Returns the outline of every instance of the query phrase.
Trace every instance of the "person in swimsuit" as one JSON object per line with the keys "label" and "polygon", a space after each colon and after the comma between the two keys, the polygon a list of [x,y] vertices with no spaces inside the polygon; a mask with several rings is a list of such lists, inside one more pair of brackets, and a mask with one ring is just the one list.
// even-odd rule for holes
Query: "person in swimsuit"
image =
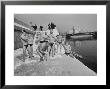
{"label": "person in swimsuit", "polygon": [[33,39],[34,41],[33,36],[34,35],[30,34],[28,36],[28,48],[29,58],[33,59],[32,58],[33,56]]}
{"label": "person in swimsuit", "polygon": [[37,25],[36,24],[31,26],[34,30],[35,32],[37,29]]}
{"label": "person in swimsuit", "polygon": [[56,25],[52,22],[48,25],[48,29],[50,30],[49,39],[50,37],[49,42],[50,47],[49,48],[50,52],[49,50],[49,54],[52,54],[52,58],[55,54],[55,48],[56,44],[55,44],[57,39],[57,35],[59,35],[58,30],[57,32]]}
{"label": "person in swimsuit", "polygon": [[39,41],[38,46],[36,50],[37,53],[40,57],[40,62],[46,60],[47,62],[48,51],[47,53],[48,47],[48,42],[42,39],[42,40]]}
{"label": "person in swimsuit", "polygon": [[53,30],[51,28],[49,36],[49,55],[51,55],[53,57],[55,53],[54,52],[54,46],[56,38],[53,34]]}
{"label": "person in swimsuit", "polygon": [[40,26],[39,31],[43,31],[43,26]]}
{"label": "person in swimsuit", "polygon": [[36,50],[37,53],[40,57],[40,62],[46,60],[47,60],[47,54],[48,46],[47,35],[44,35],[46,34],[42,31],[41,31],[38,38],[37,42],[38,46]]}
{"label": "person in swimsuit", "polygon": [[64,47],[65,49],[65,53],[67,56],[70,55],[71,51],[71,46],[67,43],[69,42],[66,42]]}
{"label": "person in swimsuit", "polygon": [[23,32],[21,35],[21,40],[23,44],[23,61],[25,61],[26,53],[26,52],[28,45],[28,35],[24,29]]}

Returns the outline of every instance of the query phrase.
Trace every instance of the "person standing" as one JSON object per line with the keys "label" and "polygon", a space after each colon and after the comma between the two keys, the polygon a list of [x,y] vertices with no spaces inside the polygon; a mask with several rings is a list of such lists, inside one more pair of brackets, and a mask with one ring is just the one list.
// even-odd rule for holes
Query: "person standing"
{"label": "person standing", "polygon": [[56,26],[52,21],[51,24],[51,29],[52,33],[54,36],[55,38],[58,34],[59,36],[59,33],[56,27]]}
{"label": "person standing", "polygon": [[39,40],[40,42],[41,33],[40,29],[37,29],[34,33],[33,46],[33,52],[35,57],[37,52],[36,51],[38,46]]}
{"label": "person standing", "polygon": [[49,54],[53,54],[52,55],[53,58],[55,54],[55,43],[57,39],[57,35],[59,35],[58,31],[54,28],[57,26],[53,24],[55,23],[50,22],[52,23],[48,25],[49,27],[50,32],[49,37],[49,46],[50,44],[49,50]]}
{"label": "person standing", "polygon": [[28,45],[28,36],[25,30],[23,30],[23,33],[21,35],[21,40],[23,44],[23,60],[25,63],[26,52]]}
{"label": "person standing", "polygon": [[28,36],[28,50],[29,58],[31,58],[32,60],[33,54],[33,36],[34,35],[30,34]]}
{"label": "person standing", "polygon": [[37,26],[36,23],[33,27],[33,25],[31,26],[34,30],[35,32],[37,30]]}

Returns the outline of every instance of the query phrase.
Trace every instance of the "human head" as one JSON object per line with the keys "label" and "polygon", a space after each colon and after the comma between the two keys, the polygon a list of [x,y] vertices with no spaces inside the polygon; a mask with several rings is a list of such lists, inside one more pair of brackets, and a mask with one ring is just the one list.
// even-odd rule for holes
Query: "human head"
{"label": "human head", "polygon": [[26,31],[24,29],[22,30],[23,34],[26,34]]}
{"label": "human head", "polygon": [[50,26],[51,24],[51,29],[55,29],[56,25],[52,22],[51,22]]}
{"label": "human head", "polygon": [[43,26],[40,26],[40,30],[42,31],[43,30]]}
{"label": "human head", "polygon": [[50,22],[48,25],[48,28],[50,31],[51,27]]}
{"label": "human head", "polygon": [[61,35],[57,35],[57,38],[58,42],[62,42],[62,36]]}
{"label": "human head", "polygon": [[50,34],[53,34],[53,29],[50,29]]}
{"label": "human head", "polygon": [[30,27],[33,27],[34,31],[38,30],[37,29],[37,25],[35,24],[36,25]]}

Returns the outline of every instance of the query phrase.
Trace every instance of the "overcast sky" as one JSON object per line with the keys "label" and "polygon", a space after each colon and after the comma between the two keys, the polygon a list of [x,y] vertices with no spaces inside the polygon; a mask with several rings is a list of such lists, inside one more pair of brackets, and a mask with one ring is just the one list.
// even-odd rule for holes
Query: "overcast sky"
{"label": "overcast sky", "polygon": [[56,24],[57,28],[59,31],[60,32],[65,32],[72,29],[74,25],[77,30],[79,26],[80,30],[80,32],[88,32],[86,31],[90,32],[93,31],[97,31],[97,15],[95,14],[16,14],[14,15],[15,17],[16,18],[30,25],[30,22],[32,22],[32,23],[37,25],[39,29],[40,24],[41,25],[45,28],[43,29],[47,29],[47,27],[49,23],[50,22],[54,22]]}

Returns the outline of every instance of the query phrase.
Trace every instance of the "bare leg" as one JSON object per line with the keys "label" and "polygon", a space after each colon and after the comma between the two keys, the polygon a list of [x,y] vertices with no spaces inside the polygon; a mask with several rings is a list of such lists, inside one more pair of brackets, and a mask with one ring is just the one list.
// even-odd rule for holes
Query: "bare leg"
{"label": "bare leg", "polygon": [[42,44],[39,43],[38,45],[38,49],[36,50],[38,55],[40,56],[40,61],[43,61],[43,55],[40,49],[40,48]]}
{"label": "bare leg", "polygon": [[50,55],[51,47],[49,45],[48,49],[49,57]]}
{"label": "bare leg", "polygon": [[33,58],[33,44],[31,47],[31,54]]}
{"label": "bare leg", "polygon": [[54,57],[54,45],[53,43],[52,50],[52,57]]}
{"label": "bare leg", "polygon": [[28,50],[29,58],[33,59],[32,58],[33,54],[32,46],[29,45],[28,48],[29,46]]}
{"label": "bare leg", "polygon": [[23,60],[25,63],[26,51],[26,46],[23,45]]}
{"label": "bare leg", "polygon": [[36,49],[37,53],[40,57],[40,61],[43,61],[43,56],[41,52],[37,49],[37,51]]}

